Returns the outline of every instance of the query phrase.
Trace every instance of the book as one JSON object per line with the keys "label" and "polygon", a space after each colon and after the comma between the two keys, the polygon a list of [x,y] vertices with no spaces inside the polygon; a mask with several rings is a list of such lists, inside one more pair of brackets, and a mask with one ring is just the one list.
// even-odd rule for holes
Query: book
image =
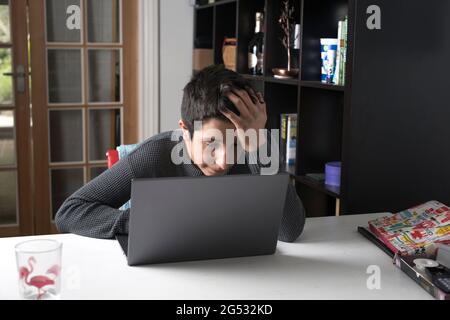
{"label": "book", "polygon": [[338,44],[336,56],[336,68],[333,80],[333,83],[337,85],[345,85],[345,77],[346,57],[347,41],[348,19],[346,16],[345,19],[338,22]]}
{"label": "book", "polygon": [[380,240],[396,254],[405,256],[408,255],[415,255],[420,254],[431,255],[435,252],[438,244],[450,244],[450,207],[437,201],[430,201],[426,203],[400,212],[392,215],[369,221],[369,230]]}
{"label": "book", "polygon": [[360,227],[362,226],[358,227],[358,232],[378,247],[383,251],[390,257],[393,258],[395,257],[395,253],[382,241],[373,233],[366,227]]}
{"label": "book", "polygon": [[343,22],[342,27],[342,37],[341,41],[340,60],[340,67],[341,73],[340,71],[339,85],[345,86],[346,66],[347,55],[348,33],[348,17],[346,16]]}
{"label": "book", "polygon": [[286,114],[281,114],[280,117],[280,140],[279,145],[280,151],[279,149],[280,155],[280,163],[284,165],[286,164],[286,154],[287,146],[286,148],[287,140],[287,121],[288,115]]}
{"label": "book", "polygon": [[286,157],[286,161],[287,165],[293,165],[295,164],[296,156],[297,134],[297,114],[289,114],[288,117],[287,122],[287,126]]}
{"label": "book", "polygon": [[339,21],[338,24],[338,44],[336,58],[336,68],[333,81],[334,84],[339,85],[340,80],[341,66],[341,52],[342,48],[341,44],[343,39],[342,38],[342,31],[343,21]]}
{"label": "book", "polygon": [[297,138],[297,114],[280,114],[280,144],[279,142],[280,157],[281,164],[283,164],[285,168],[295,165],[296,152]]}

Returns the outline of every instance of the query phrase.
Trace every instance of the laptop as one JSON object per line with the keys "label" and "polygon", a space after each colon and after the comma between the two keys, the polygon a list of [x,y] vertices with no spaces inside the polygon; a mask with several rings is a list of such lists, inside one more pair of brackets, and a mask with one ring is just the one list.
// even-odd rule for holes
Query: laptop
{"label": "laptop", "polygon": [[287,173],[275,175],[232,175],[216,177],[185,177],[138,179],[132,181],[130,222],[129,223],[129,235],[118,235],[117,239],[127,257],[128,265],[133,266],[138,265],[210,259],[215,259],[273,254],[276,249],[279,229],[283,213],[289,177]]}

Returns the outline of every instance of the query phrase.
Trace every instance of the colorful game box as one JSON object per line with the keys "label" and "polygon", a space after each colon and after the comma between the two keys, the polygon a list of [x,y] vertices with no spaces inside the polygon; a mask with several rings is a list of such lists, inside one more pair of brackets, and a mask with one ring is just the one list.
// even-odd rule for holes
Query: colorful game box
{"label": "colorful game box", "polygon": [[369,229],[396,254],[403,255],[419,255],[421,254],[432,255],[436,249],[436,245],[440,243],[446,244],[450,244],[450,208],[447,206],[437,201],[431,201],[426,203],[398,213],[393,215],[369,221]]}

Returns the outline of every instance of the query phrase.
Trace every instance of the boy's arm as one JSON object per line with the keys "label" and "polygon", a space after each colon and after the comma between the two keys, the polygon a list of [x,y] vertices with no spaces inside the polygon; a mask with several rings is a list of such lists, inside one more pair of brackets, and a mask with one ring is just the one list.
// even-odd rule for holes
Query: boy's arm
{"label": "boy's arm", "polygon": [[84,236],[109,239],[114,238],[116,234],[128,234],[129,209],[125,211],[117,210],[130,199],[131,189],[131,180],[135,177],[129,163],[128,156],[117,163],[110,169],[78,190],[66,200],[56,214],[55,221],[58,230],[63,233],[72,233]]}

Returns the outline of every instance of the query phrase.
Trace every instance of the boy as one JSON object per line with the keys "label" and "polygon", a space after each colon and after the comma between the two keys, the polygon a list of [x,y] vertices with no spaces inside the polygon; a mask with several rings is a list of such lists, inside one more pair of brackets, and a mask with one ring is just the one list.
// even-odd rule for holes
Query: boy
{"label": "boy", "polygon": [[[238,74],[221,66],[211,66],[196,74],[184,89],[181,111],[182,118],[179,122],[180,130],[159,134],[145,141],[135,150],[101,175],[77,191],[65,201],[57,213],[55,221],[60,232],[68,232],[96,238],[114,238],[116,234],[128,234],[129,209],[124,211],[117,209],[130,199],[132,179],[138,178],[192,176],[211,176],[235,174],[260,174],[264,167],[258,159],[258,151],[266,150],[269,143],[267,135],[257,134],[253,140],[243,133],[248,132],[262,132],[266,125],[267,120],[266,105],[261,94],[254,91],[248,81]],[[294,242],[302,232],[305,221],[305,214],[303,206],[294,188],[290,183],[288,188],[282,221],[279,232],[279,241]],[[184,201],[181,194],[168,194],[168,201]],[[244,150],[246,162],[238,161],[238,147]],[[174,159],[181,149],[183,158],[189,160],[180,162]],[[230,131],[237,134],[230,136]]]}

